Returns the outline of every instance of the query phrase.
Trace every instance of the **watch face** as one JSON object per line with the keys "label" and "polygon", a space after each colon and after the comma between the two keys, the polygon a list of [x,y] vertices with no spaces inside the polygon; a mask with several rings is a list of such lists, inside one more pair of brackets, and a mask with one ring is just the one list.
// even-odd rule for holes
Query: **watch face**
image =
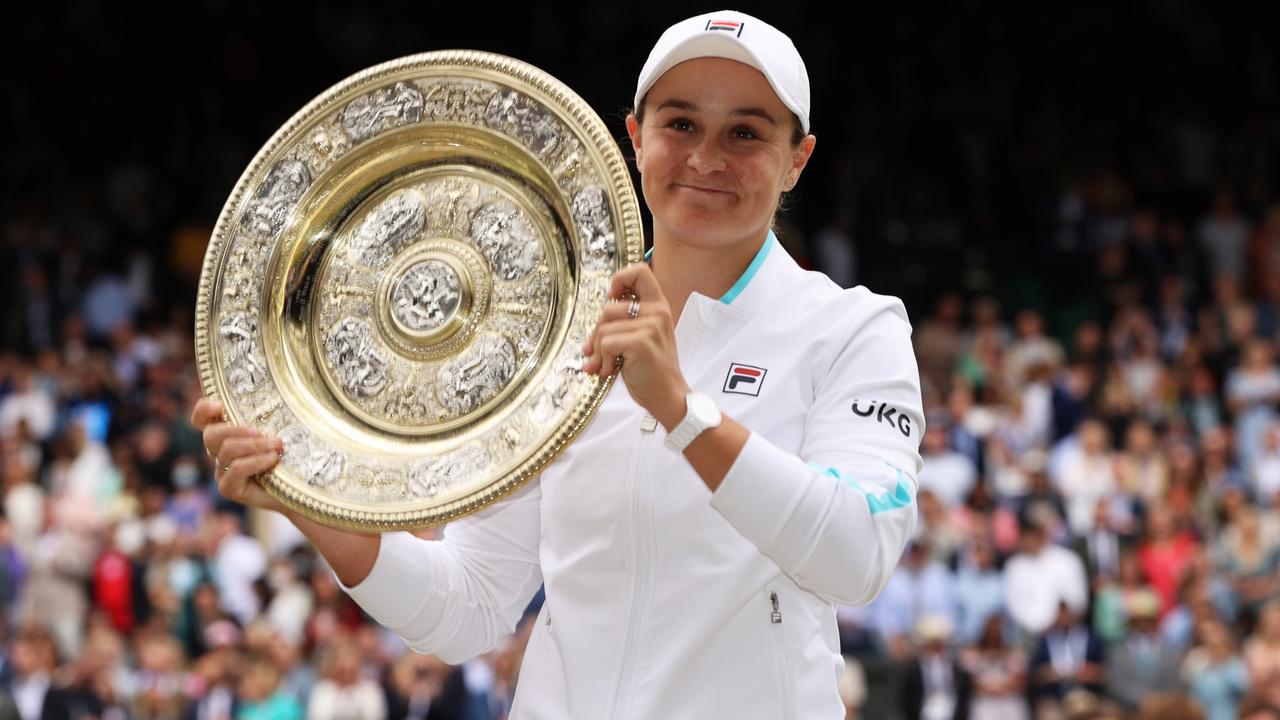
{"label": "watch face", "polygon": [[702,424],[708,425],[717,423],[720,417],[718,408],[712,399],[703,393],[696,392],[689,394],[687,402],[688,412]]}

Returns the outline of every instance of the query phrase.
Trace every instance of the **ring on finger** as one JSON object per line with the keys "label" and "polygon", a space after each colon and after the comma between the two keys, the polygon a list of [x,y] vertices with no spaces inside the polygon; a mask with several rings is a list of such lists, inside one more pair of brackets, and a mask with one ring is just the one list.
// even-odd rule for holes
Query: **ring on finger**
{"label": "ring on finger", "polygon": [[640,304],[637,298],[632,298],[627,310],[627,314],[629,318],[634,319],[638,317],[640,313]]}

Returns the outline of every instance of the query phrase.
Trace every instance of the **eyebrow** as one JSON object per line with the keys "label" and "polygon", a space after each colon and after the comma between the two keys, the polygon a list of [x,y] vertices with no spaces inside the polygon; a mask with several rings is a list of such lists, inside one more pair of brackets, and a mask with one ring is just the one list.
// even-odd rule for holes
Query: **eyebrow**
{"label": "eyebrow", "polygon": [[[744,107],[737,108],[730,113],[733,116],[739,116],[758,117],[768,122],[772,125],[777,126],[777,121],[768,112],[761,108],[755,107]],[[698,109],[697,105],[688,101],[674,98],[663,101],[654,111],[671,108],[692,112],[696,112]]]}

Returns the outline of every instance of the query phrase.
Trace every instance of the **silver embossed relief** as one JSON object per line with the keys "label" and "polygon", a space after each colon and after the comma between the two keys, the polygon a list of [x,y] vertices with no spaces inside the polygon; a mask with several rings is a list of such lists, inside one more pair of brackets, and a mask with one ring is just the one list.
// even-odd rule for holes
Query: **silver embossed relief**
{"label": "silver embossed relief", "polygon": [[471,237],[477,246],[490,262],[495,274],[506,280],[513,280],[527,275],[542,261],[543,255],[531,223],[517,207],[510,202],[498,201],[485,206],[476,213],[471,224]]}
{"label": "silver embossed relief", "polygon": [[361,223],[352,236],[351,243],[352,251],[356,260],[369,267],[379,267],[385,264],[399,249],[422,233],[425,222],[425,210],[419,195],[408,190],[395,193],[381,202]]}
{"label": "silver embossed relief", "polygon": [[306,138],[297,145],[297,158],[307,165],[313,178],[318,176],[350,149],[352,140],[344,131],[340,122],[339,114],[335,114],[329,121],[312,129]]}
{"label": "silver embossed relief", "polygon": [[604,388],[569,363],[569,344],[583,341],[599,310],[608,276],[623,255],[637,248],[635,203],[615,144],[577,97],[529,67],[480,53],[442,53],[399,60],[336,86],[288,121],[242,178],[218,223],[198,304],[208,318],[196,320],[201,379],[208,392],[222,394],[236,420],[287,436],[285,458],[269,487],[310,517],[342,526],[382,527],[439,521],[489,500],[496,483],[531,473],[579,430]]}
{"label": "silver embossed relief", "polygon": [[496,94],[490,101],[486,110],[486,118],[491,126],[519,140],[534,153],[544,157],[554,152],[560,140],[561,130],[559,122],[548,112],[538,104],[523,94],[513,90],[506,90]]}
{"label": "silver embossed relief", "polygon": [[348,394],[356,398],[368,398],[382,391],[388,380],[388,356],[375,345],[372,327],[364,320],[348,317],[332,328],[325,339],[325,350],[327,359],[338,381]]}
{"label": "silver embossed relief", "polygon": [[247,313],[235,313],[224,318],[219,330],[222,341],[228,381],[234,391],[241,394],[247,394],[260,385],[267,377],[267,369],[259,345],[259,326],[257,317]]}
{"label": "silver embossed relief", "polygon": [[600,186],[593,186],[582,189],[574,196],[571,210],[575,225],[582,243],[582,256],[584,264],[592,270],[601,270],[611,267],[616,251],[616,241],[606,193]]}
{"label": "silver embossed relief", "polygon": [[360,142],[387,130],[418,122],[422,117],[423,101],[421,91],[403,81],[394,85],[357,98],[346,107],[341,116],[343,127],[353,140]]}
{"label": "silver embossed relief", "polygon": [[535,421],[545,424],[561,415],[566,409],[573,399],[571,392],[580,376],[581,364],[584,358],[580,352],[575,349],[571,353],[567,353],[558,359],[554,370],[534,397],[530,412]]}
{"label": "silver embossed relief", "polygon": [[438,400],[454,418],[473,410],[497,395],[511,379],[515,371],[515,352],[510,342],[500,336],[490,334],[481,337],[464,353],[441,368],[437,376],[436,392]]}
{"label": "silver embossed relief", "polygon": [[312,178],[310,172],[304,163],[296,160],[285,160],[273,167],[261,184],[248,204],[241,219],[242,230],[251,237],[258,240],[266,240],[272,238],[281,230],[290,212],[310,184]]}
{"label": "silver embossed relief", "polygon": [[473,124],[483,119],[485,111],[491,98],[497,90],[497,86],[491,83],[476,81],[448,80],[420,84],[424,100],[424,116],[436,122],[465,122]]}
{"label": "silver embossed relief", "polygon": [[392,296],[392,314],[402,326],[414,331],[427,331],[437,329],[456,314],[461,300],[460,283],[457,273],[448,264],[435,260],[429,260],[412,265],[395,284]]}
{"label": "silver embossed relief", "polygon": [[433,235],[443,237],[467,238],[471,231],[471,222],[475,212],[481,207],[483,193],[480,185],[476,180],[454,177],[448,177],[431,181],[421,188],[426,201],[428,223]]}
{"label": "silver embossed relief", "polygon": [[332,485],[341,478],[345,464],[343,455],[315,441],[305,429],[297,425],[291,425],[279,433],[284,445],[284,464],[292,469],[310,485],[324,488]]}
{"label": "silver embossed relief", "polygon": [[490,465],[491,460],[487,451],[481,445],[471,445],[461,448],[456,452],[446,456],[416,463],[409,468],[409,492],[418,497],[435,497],[442,493],[467,485]]}

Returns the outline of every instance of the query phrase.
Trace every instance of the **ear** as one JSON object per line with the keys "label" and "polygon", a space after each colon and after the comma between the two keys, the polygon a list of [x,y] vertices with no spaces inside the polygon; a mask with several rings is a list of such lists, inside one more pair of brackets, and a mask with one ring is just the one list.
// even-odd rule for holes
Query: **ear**
{"label": "ear", "polygon": [[629,113],[625,119],[626,129],[634,151],[637,169],[638,171],[642,172],[643,163],[642,160],[642,136],[639,122],[634,113]]}
{"label": "ear", "polygon": [[810,134],[805,136],[799,145],[792,154],[792,164],[785,176],[783,186],[784,191],[791,191],[797,183],[813,152],[816,145],[816,135]]}

